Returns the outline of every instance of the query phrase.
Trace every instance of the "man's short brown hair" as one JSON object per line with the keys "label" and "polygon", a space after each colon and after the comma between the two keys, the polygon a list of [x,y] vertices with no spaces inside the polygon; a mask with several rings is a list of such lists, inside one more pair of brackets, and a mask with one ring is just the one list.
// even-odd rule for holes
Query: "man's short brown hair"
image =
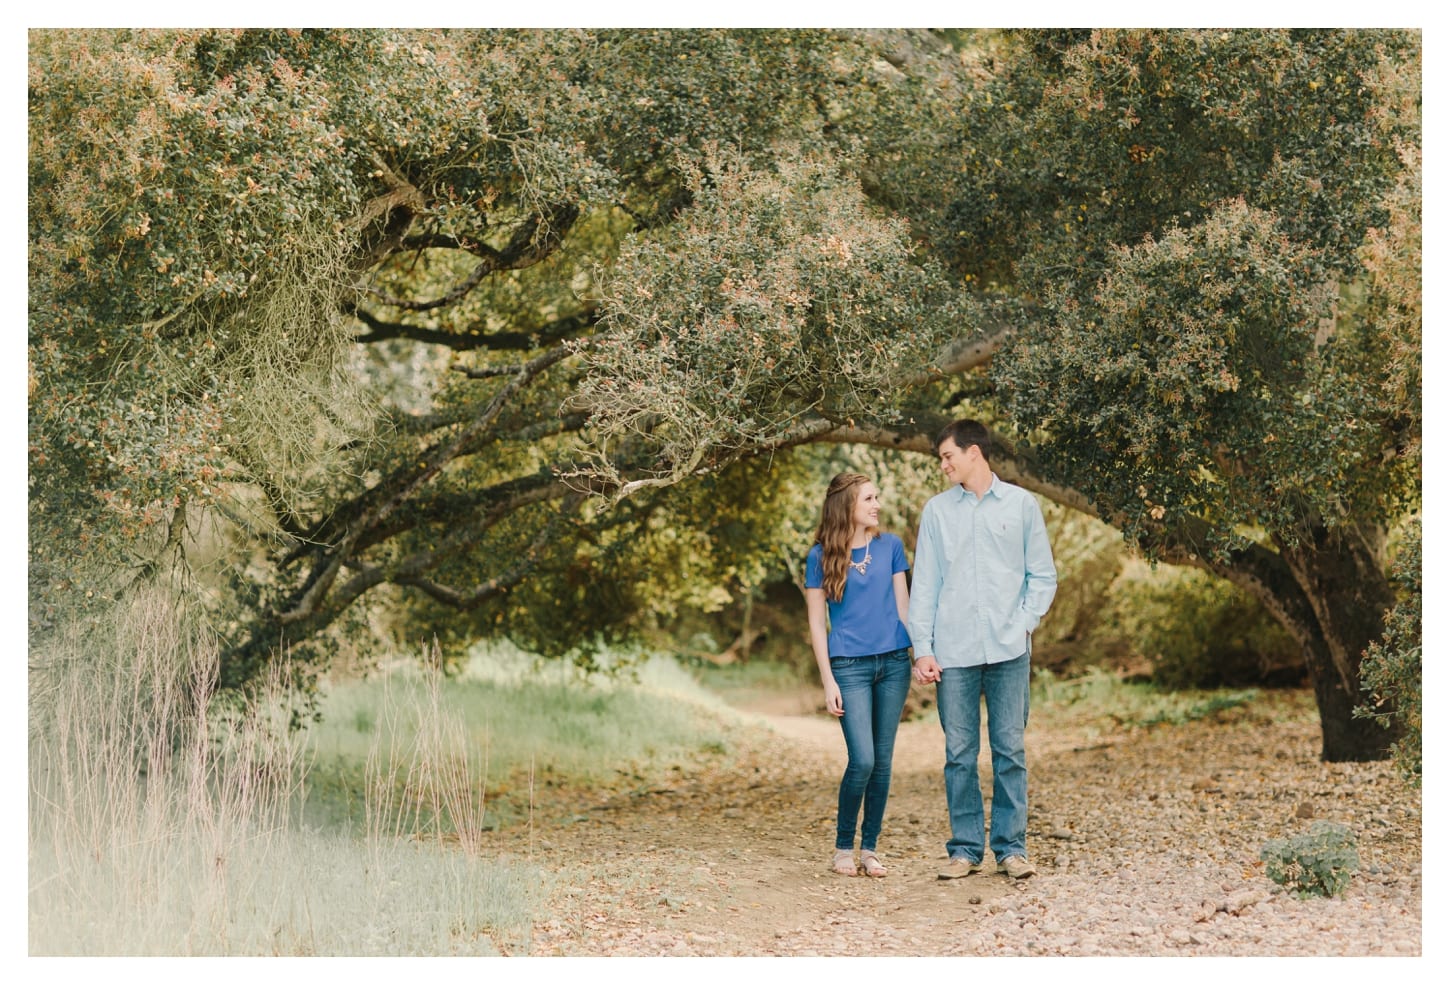
{"label": "man's short brown hair", "polygon": [[991,436],[987,428],[978,421],[970,419],[959,419],[948,425],[939,433],[934,447],[938,451],[942,443],[949,439],[964,450],[974,444],[978,446],[984,460],[990,461],[992,450]]}

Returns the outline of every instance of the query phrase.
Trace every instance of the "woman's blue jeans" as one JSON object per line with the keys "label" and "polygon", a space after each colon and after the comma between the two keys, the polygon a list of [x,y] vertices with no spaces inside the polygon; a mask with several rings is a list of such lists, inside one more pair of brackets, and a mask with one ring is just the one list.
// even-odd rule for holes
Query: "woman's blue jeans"
{"label": "woman's blue jeans", "polygon": [[840,720],[849,758],[839,787],[836,849],[851,850],[854,846],[857,820],[864,800],[860,846],[862,850],[874,850],[882,825],[889,790],[894,743],[910,683],[910,662],[906,649],[871,656],[831,659],[831,673],[842,693],[844,713]]}
{"label": "woman's blue jeans", "polygon": [[938,711],[945,738],[946,760],[944,771],[951,835],[946,847],[949,856],[981,861],[984,854],[985,829],[983,801],[977,766],[980,745],[981,707],[985,698],[993,777],[991,849],[998,862],[1012,855],[1026,857],[1027,783],[1025,743],[1030,675],[1028,654],[1012,660],[970,667],[943,669],[937,692]]}

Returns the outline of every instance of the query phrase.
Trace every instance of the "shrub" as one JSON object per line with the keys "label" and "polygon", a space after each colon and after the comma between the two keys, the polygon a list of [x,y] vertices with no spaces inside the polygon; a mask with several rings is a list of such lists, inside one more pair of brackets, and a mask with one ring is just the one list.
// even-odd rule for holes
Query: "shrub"
{"label": "shrub", "polygon": [[1123,633],[1153,663],[1152,680],[1161,687],[1177,689],[1233,687],[1299,682],[1305,673],[1301,649],[1259,602],[1231,583],[1198,570],[1159,566],[1150,577],[1127,571],[1113,591]]}
{"label": "shrub", "polygon": [[1260,857],[1266,864],[1266,875],[1302,899],[1315,895],[1329,897],[1337,896],[1347,887],[1353,874],[1360,865],[1353,834],[1347,826],[1325,821],[1313,823],[1308,833],[1288,839],[1273,839],[1262,848]]}

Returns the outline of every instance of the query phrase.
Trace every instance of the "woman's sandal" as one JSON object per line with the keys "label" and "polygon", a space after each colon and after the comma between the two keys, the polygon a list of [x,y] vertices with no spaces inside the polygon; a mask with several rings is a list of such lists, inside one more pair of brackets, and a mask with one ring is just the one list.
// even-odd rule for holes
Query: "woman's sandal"
{"label": "woman's sandal", "polygon": [[854,858],[854,853],[850,850],[836,850],[833,859],[832,868],[835,873],[846,876],[858,876],[857,864]]}
{"label": "woman's sandal", "polygon": [[887,876],[887,870],[873,851],[862,851],[860,857],[861,865],[868,877],[879,878]]}

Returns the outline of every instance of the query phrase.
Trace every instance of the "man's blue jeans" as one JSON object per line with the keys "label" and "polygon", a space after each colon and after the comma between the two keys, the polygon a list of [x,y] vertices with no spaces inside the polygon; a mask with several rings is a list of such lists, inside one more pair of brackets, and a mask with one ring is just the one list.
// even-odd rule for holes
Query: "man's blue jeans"
{"label": "man's blue jeans", "polygon": [[839,787],[836,848],[845,851],[854,848],[857,818],[865,807],[861,825],[861,850],[874,850],[882,825],[889,790],[895,738],[909,688],[911,663],[905,649],[872,656],[831,659],[831,673],[842,693],[844,713],[840,720],[847,748],[848,761]]}
{"label": "man's blue jeans", "polygon": [[1024,735],[1028,716],[1029,654],[1009,661],[962,668],[943,668],[937,691],[938,710],[946,745],[945,784],[951,832],[947,847],[948,856],[982,861],[985,842],[984,807],[977,766],[980,743],[981,704],[985,697],[993,776],[991,849],[998,862],[1014,854],[1026,858],[1027,780]]}

